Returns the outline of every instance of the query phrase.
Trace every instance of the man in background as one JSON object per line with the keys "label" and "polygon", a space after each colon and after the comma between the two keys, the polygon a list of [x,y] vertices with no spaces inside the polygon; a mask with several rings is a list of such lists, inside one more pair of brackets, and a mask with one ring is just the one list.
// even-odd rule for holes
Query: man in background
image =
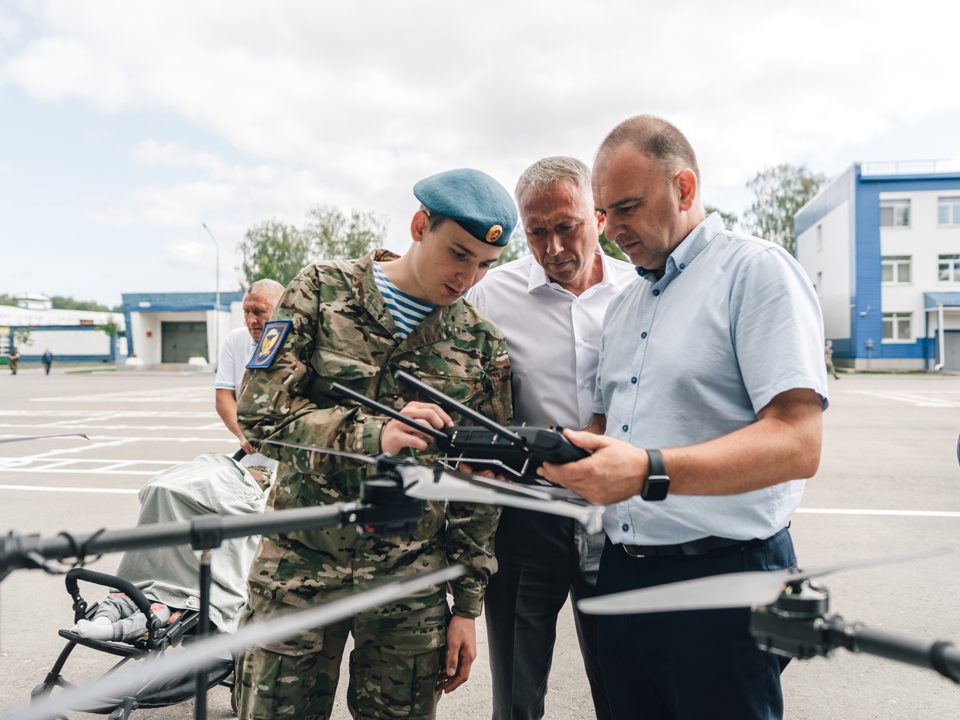
{"label": "man in background", "polygon": [[[604,256],[598,243],[605,219],[594,208],[589,167],[570,157],[549,157],[532,164],[518,180],[515,195],[531,255],[494,269],[466,295],[504,331],[510,360],[516,424],[545,427],[557,425],[580,430],[591,423],[602,322],[608,304],[637,276],[633,265]],[[491,579],[486,594],[486,620],[493,685],[493,720],[532,720],[542,718],[555,641],[558,615],[569,595],[573,601],[595,595],[596,580],[605,535],[589,535],[573,520],[520,509],[504,508],[497,533],[496,552],[499,570]],[[603,720],[611,716],[597,659],[596,618],[574,611],[577,633],[598,719]]]}
{"label": "man in background", "polygon": [[49,375],[50,370],[53,360],[53,356],[49,348],[46,348],[41,358],[41,361],[44,367],[46,375]]}
{"label": "man in background", "polygon": [[259,482],[269,482],[269,477],[277,467],[277,462],[258,453],[243,435],[237,423],[237,398],[240,392],[246,366],[252,357],[263,331],[264,324],[269,321],[284,291],[284,287],[272,279],[262,279],[253,283],[246,292],[242,303],[245,325],[230,332],[224,340],[215,383],[216,401],[216,411],[230,432],[236,436],[247,455],[241,460],[241,464],[250,469]]}
{"label": "man in background", "polygon": [[825,344],[825,349],[824,351],[826,368],[827,372],[833,375],[834,379],[840,379],[836,371],[833,359],[833,350],[832,341],[827,340]]}
{"label": "man in background", "polygon": [[17,374],[18,365],[20,357],[20,355],[16,347],[11,347],[8,357],[10,370],[13,375]]}

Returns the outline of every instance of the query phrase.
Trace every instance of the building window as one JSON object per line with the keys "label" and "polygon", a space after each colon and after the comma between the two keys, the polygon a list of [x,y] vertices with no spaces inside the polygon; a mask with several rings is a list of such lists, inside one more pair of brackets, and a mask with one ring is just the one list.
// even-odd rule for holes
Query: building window
{"label": "building window", "polygon": [[911,341],[911,313],[883,313],[883,340],[893,342]]}
{"label": "building window", "polygon": [[816,230],[816,236],[817,252],[822,251],[823,247],[823,238],[822,225],[817,225]]}
{"label": "building window", "polygon": [[882,200],[880,208],[880,223],[881,227],[892,227],[899,226],[908,227],[910,224],[910,200]]}
{"label": "building window", "polygon": [[960,255],[955,254],[949,255],[939,255],[939,261],[938,265],[939,271],[939,282],[955,282],[960,281]]}
{"label": "building window", "polygon": [[960,197],[942,197],[938,199],[938,225],[960,225]]}
{"label": "building window", "polygon": [[816,291],[818,296],[822,296],[822,275],[823,275],[822,271],[817,271],[817,280],[815,286]]}
{"label": "building window", "polygon": [[882,258],[882,283],[910,283],[910,256],[886,256]]}

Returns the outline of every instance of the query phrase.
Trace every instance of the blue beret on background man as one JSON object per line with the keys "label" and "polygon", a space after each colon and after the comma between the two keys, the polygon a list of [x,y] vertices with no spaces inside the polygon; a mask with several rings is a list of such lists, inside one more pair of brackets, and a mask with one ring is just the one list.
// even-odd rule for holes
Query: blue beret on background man
{"label": "blue beret on background man", "polygon": [[496,180],[483,172],[472,169],[455,169],[430,176],[416,183],[413,192],[427,210],[455,221],[475,238],[492,246],[501,247],[506,245],[518,221],[517,209],[508,191]]}

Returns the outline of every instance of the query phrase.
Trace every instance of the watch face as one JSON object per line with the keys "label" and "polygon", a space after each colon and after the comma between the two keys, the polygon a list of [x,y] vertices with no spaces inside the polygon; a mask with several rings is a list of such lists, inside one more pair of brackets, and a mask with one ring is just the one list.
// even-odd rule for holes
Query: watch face
{"label": "watch face", "polygon": [[667,496],[670,484],[670,478],[667,476],[649,476],[645,482],[641,494],[642,499],[646,501],[663,501]]}

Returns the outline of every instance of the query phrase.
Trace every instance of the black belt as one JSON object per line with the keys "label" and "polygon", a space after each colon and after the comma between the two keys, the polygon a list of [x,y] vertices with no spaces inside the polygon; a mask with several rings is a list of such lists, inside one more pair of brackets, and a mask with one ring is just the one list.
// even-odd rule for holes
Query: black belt
{"label": "black belt", "polygon": [[659,557],[695,556],[704,555],[720,549],[736,546],[743,546],[755,541],[749,540],[737,540],[713,536],[709,536],[701,539],[675,545],[647,546],[620,544],[626,554],[636,558]]}

